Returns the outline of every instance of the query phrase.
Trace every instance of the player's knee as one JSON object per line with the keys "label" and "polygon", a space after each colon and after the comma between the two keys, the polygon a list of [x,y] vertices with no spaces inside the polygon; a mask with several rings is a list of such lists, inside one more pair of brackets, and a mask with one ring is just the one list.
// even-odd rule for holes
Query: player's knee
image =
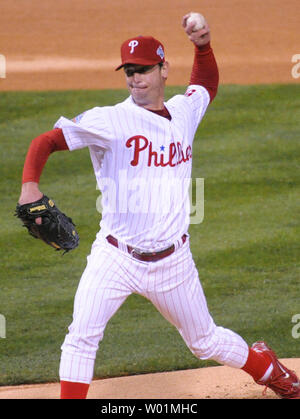
{"label": "player's knee", "polygon": [[103,334],[98,335],[76,334],[70,333],[66,335],[66,336],[63,344],[61,348],[62,350],[71,354],[76,354],[80,353],[83,357],[84,356],[95,358],[99,346],[99,342],[103,339]]}
{"label": "player's knee", "polygon": [[244,364],[248,354],[248,345],[240,336],[231,330],[221,327],[214,326],[210,331],[210,333],[204,336],[203,335],[196,339],[189,346],[193,354],[198,358],[204,360],[213,360],[221,364],[237,368],[241,368]]}
{"label": "player's knee", "polygon": [[189,345],[189,348],[191,351],[197,358],[202,359],[214,359],[217,353],[218,344],[217,339],[218,341],[218,337],[215,335],[210,334],[210,335],[200,337]]}
{"label": "player's knee", "polygon": [[192,353],[198,358],[204,360],[213,360],[217,362],[222,364],[226,363],[227,350],[225,350],[226,346],[230,347],[232,335],[230,330],[215,326],[211,329],[210,333],[204,336],[202,335],[195,339],[189,347]]}

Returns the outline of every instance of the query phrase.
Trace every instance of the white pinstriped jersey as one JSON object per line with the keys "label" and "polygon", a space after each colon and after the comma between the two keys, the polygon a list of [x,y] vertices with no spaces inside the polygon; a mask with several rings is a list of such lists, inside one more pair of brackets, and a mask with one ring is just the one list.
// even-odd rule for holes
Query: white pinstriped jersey
{"label": "white pinstriped jersey", "polygon": [[61,128],[70,151],[88,146],[98,186],[102,194],[102,218],[100,224],[102,235],[112,235],[122,242],[147,251],[163,249],[174,243],[188,230],[190,209],[189,191],[192,163],[192,147],[194,136],[200,122],[204,115],[210,100],[207,90],[203,86],[193,85],[188,87],[185,95],[177,95],[164,103],[172,118],[170,120],[136,105],[131,96],[121,103],[114,106],[96,107],[83,113],[73,121],[62,117],[55,123],[55,128]]}

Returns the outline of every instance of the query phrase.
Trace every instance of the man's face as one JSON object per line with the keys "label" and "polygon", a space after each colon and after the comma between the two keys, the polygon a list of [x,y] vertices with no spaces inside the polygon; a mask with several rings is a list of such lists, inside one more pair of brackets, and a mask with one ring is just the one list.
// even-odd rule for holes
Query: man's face
{"label": "man's face", "polygon": [[146,66],[131,64],[126,64],[124,67],[125,76],[128,89],[133,98],[134,102],[138,105],[146,108],[157,109],[161,109],[163,105],[165,82],[167,78],[168,68],[168,64],[164,63],[161,67],[159,64],[152,66]]}

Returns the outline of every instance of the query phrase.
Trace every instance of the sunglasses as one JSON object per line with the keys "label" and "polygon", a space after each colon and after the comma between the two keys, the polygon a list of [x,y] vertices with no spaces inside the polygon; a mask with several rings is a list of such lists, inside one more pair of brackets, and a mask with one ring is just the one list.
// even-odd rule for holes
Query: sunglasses
{"label": "sunglasses", "polygon": [[[127,77],[131,77],[135,74],[134,73],[142,74],[146,73],[155,67],[157,64],[154,65],[136,66],[131,65],[125,66],[124,67],[124,71]],[[161,63],[158,64],[161,66]]]}

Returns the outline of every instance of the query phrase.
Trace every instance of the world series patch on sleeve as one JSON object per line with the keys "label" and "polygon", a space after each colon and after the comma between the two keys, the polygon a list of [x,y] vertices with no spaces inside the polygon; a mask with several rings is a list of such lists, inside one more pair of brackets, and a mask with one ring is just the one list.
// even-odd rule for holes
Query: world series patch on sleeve
{"label": "world series patch on sleeve", "polygon": [[[15,215],[20,218],[24,225],[28,230],[29,234],[35,238],[40,239],[57,250],[64,250],[64,253],[76,248],[79,243],[79,236],[75,228],[75,225],[72,220],[58,209],[53,200],[44,195],[41,199],[34,202],[22,205],[18,204],[17,203]],[[39,218],[41,219],[41,223],[35,222]]]}

